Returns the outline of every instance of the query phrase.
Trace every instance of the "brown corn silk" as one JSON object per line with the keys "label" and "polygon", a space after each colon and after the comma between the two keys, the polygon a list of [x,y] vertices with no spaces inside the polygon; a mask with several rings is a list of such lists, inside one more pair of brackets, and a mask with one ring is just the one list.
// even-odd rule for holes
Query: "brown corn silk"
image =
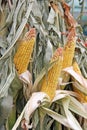
{"label": "brown corn silk", "polygon": [[55,95],[56,87],[57,89],[58,79],[59,77],[61,72],[63,59],[63,54],[62,56],[63,52],[63,49],[62,48],[58,48],[55,52],[50,62],[53,63],[51,62],[55,62],[55,63],[52,67],[48,72],[47,75],[44,76],[42,82],[42,86],[41,91],[46,93],[50,98],[52,100]]}
{"label": "brown corn silk", "polygon": [[[74,86],[74,83],[73,85],[73,89],[79,96],[79,100],[84,103],[86,103],[87,101],[87,96],[86,96],[79,90]],[[73,63],[73,68],[76,73],[80,75],[82,75],[82,74],[79,67],[77,62],[75,60]],[[72,78],[73,82],[74,81],[76,80]]]}
{"label": "brown corn silk", "polygon": [[35,42],[36,35],[36,31],[35,28],[31,28],[29,31],[29,32],[26,33],[24,37],[21,41],[21,43],[20,43],[16,53],[14,57],[14,63],[16,68],[18,72],[18,74],[21,74],[26,71],[29,63],[31,59],[31,57],[33,50]]}
{"label": "brown corn silk", "polygon": [[63,2],[62,1],[62,6],[64,10],[64,16],[66,23],[68,26],[68,27],[72,28],[70,27],[76,27],[77,23],[76,21],[70,12],[70,7],[67,3]]}

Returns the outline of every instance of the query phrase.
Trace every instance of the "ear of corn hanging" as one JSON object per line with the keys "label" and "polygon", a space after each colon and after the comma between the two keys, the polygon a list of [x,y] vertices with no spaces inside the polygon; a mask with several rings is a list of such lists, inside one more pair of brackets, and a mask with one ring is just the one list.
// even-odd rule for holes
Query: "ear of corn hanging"
{"label": "ear of corn hanging", "polygon": [[76,29],[75,28],[77,23],[74,18],[70,12],[70,8],[66,2],[62,2],[62,4],[64,11],[65,21],[68,26],[68,31],[69,31],[67,39],[67,42],[64,47],[63,58],[63,69],[72,65],[72,61],[74,56],[75,46],[76,40],[75,35],[76,37]]}
{"label": "ear of corn hanging", "polygon": [[62,52],[63,54],[63,49],[62,48],[58,48],[54,54],[50,62],[52,63],[52,62],[56,61],[52,68],[49,70],[47,76],[45,75],[43,78],[42,82],[42,86],[41,91],[46,93],[50,98],[52,100],[55,94],[56,88],[57,88],[58,80],[59,77],[61,72],[63,59]]}
{"label": "ear of corn hanging", "polygon": [[[67,38],[67,42],[64,47],[63,56],[63,62],[62,69],[64,69],[64,68],[72,66],[72,63],[74,56],[75,47],[76,43],[75,32],[75,28],[71,28],[70,32],[69,33]],[[63,82],[67,82],[68,81],[70,76],[64,72],[62,72],[61,76],[63,80]]]}
{"label": "ear of corn hanging", "polygon": [[25,36],[21,42],[16,53],[14,57],[14,63],[16,68],[18,72],[18,74],[21,74],[26,71],[31,58],[32,53],[35,41],[36,35],[36,33],[35,28],[31,28],[29,32],[27,32]]}
{"label": "ear of corn hanging", "polygon": [[[86,101],[87,103],[87,96],[86,96],[79,90],[74,86],[74,83],[73,85],[73,89],[78,95],[79,93],[80,100],[79,98],[80,101],[85,103]],[[77,62],[75,60],[73,63],[73,68],[76,73],[80,75],[82,75],[79,67]],[[74,81],[75,81],[73,78],[71,79]]]}
{"label": "ear of corn hanging", "polygon": [[62,66],[63,69],[72,65],[72,63],[74,56],[75,47],[76,43],[75,34],[75,28],[72,28],[69,33],[68,37],[67,38],[67,42],[64,47],[63,56],[63,68]]}

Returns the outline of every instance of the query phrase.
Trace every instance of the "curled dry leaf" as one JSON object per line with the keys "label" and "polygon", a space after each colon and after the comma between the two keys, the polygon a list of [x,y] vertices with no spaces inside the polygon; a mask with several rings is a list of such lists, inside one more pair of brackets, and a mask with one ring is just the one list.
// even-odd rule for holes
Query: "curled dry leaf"
{"label": "curled dry leaf", "polygon": [[72,96],[77,97],[78,96],[75,92],[64,90],[56,90],[56,93],[54,99],[51,101],[54,102],[58,100],[62,99],[68,96]]}
{"label": "curled dry leaf", "polygon": [[23,87],[23,92],[26,99],[26,100],[29,99],[31,91],[32,85],[32,75],[31,74],[28,70],[26,71],[20,75],[19,76],[20,80],[23,81],[24,85],[23,83],[24,86]]}
{"label": "curled dry leaf", "polygon": [[13,126],[12,130],[16,130],[20,123],[21,121],[21,125],[24,129],[25,127],[25,130],[29,129],[32,125],[32,123],[30,124],[29,125],[31,116],[36,109],[42,104],[40,103],[46,102],[44,101],[50,102],[50,99],[46,93],[42,92],[36,92],[32,94],[26,105],[21,113],[21,114],[16,121],[15,125]]}
{"label": "curled dry leaf", "polygon": [[25,83],[29,85],[31,84],[32,86],[32,75],[31,74],[28,70],[23,73],[19,75],[19,78]]}
{"label": "curled dry leaf", "polygon": [[57,89],[61,88],[60,87],[60,86],[64,86],[74,83],[72,80],[72,82],[68,81],[70,82],[63,82],[63,79],[60,77],[58,80],[58,88]]}
{"label": "curled dry leaf", "polygon": [[22,129],[27,130],[28,130],[26,127],[25,123],[25,119],[23,119],[21,123],[21,125]]}
{"label": "curled dry leaf", "polygon": [[32,114],[41,104],[43,102],[47,99],[45,99],[47,96],[48,102],[50,100],[46,93],[42,92],[35,92],[37,93],[33,93],[31,97],[27,103],[26,107],[25,105],[25,110],[24,114],[25,124],[28,129],[28,125],[30,122],[29,123],[30,119],[30,118]]}
{"label": "curled dry leaf", "polygon": [[78,122],[69,109],[70,100],[71,99],[67,98],[62,101],[65,114],[67,118],[68,122],[70,125],[72,129],[77,130],[82,130],[82,129],[79,123]]}
{"label": "curled dry leaf", "polygon": [[27,127],[26,120],[24,118],[21,122],[21,128],[24,130],[32,129],[32,122],[30,126],[29,124]]}
{"label": "curled dry leaf", "polygon": [[74,71],[72,66],[70,67],[68,67],[62,70],[68,73],[75,78],[75,80],[79,82],[83,87],[87,88],[87,81],[83,76],[79,74]]}
{"label": "curled dry leaf", "polygon": [[64,17],[68,26],[71,27],[76,27],[77,26],[77,22],[76,21],[70,12],[70,8],[68,4],[64,2],[62,4],[64,11]]}

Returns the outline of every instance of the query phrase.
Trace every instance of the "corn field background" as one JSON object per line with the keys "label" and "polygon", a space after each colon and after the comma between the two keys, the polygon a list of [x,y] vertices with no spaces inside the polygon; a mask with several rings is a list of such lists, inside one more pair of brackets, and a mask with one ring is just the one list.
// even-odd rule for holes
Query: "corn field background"
{"label": "corn field background", "polygon": [[[78,0],[82,6],[81,12],[76,20],[72,15],[74,0],[0,0],[0,130],[56,130],[87,130],[87,57],[86,59],[87,51],[86,36],[84,36],[82,28],[78,20],[78,18],[80,19],[82,15],[84,6],[84,0]],[[72,6],[69,6],[69,2],[72,2]]]}

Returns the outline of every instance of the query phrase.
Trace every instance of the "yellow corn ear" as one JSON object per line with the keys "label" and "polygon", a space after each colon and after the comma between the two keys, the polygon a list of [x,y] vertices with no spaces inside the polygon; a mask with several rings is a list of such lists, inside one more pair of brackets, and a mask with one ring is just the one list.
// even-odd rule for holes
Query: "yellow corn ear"
{"label": "yellow corn ear", "polygon": [[75,72],[81,75],[81,72],[77,62],[75,60],[73,63],[73,68]]}
{"label": "yellow corn ear", "polygon": [[56,88],[57,88],[58,80],[59,77],[61,72],[62,66],[63,58],[62,54],[63,50],[62,48],[58,48],[54,54],[50,62],[52,63],[52,62],[56,61],[52,68],[48,71],[48,74],[44,76],[42,82],[42,86],[41,91],[46,93],[50,98],[52,100],[55,94]]}
{"label": "yellow corn ear", "polygon": [[63,66],[62,67],[63,69],[72,65],[73,58],[74,56],[75,47],[76,43],[75,45],[76,41],[75,36],[75,28],[72,28],[69,33],[68,37],[67,42],[64,47],[63,56]]}
{"label": "yellow corn ear", "polygon": [[29,32],[27,32],[24,38],[21,42],[14,57],[14,63],[16,68],[18,72],[18,74],[21,74],[26,71],[31,58],[31,54],[32,54],[35,41],[36,33],[35,28],[31,28]]}
{"label": "yellow corn ear", "polygon": [[64,50],[63,59],[64,57],[63,64],[63,68],[62,66],[63,69],[72,65],[72,61],[74,56],[75,44],[75,43],[76,42],[73,41],[69,42],[65,45]]}
{"label": "yellow corn ear", "polygon": [[[84,95],[80,90],[76,89],[76,86],[75,88],[73,84],[73,90],[78,94],[80,98],[79,99],[80,101],[85,103],[86,101],[87,103],[87,96]],[[73,68],[75,72],[81,75],[82,75],[79,67],[77,62],[75,60],[73,63]],[[74,80],[73,77],[72,80]]]}
{"label": "yellow corn ear", "polygon": [[[75,28],[72,28],[69,33],[68,35],[67,42],[64,47],[63,56],[63,62],[62,69],[64,69],[64,68],[72,66],[72,63],[74,56],[75,47],[76,43],[75,34]],[[67,82],[68,81],[70,76],[69,75],[68,73],[67,75],[64,71],[63,73],[62,71],[61,76],[63,80],[63,82]]]}

